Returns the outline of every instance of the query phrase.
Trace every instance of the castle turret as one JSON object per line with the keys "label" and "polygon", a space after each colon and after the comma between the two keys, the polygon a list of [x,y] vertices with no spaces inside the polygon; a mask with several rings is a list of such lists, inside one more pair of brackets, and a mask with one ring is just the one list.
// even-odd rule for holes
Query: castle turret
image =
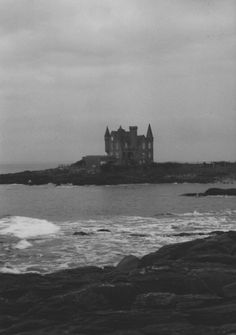
{"label": "castle turret", "polygon": [[146,137],[148,139],[153,140],[153,136],[152,132],[151,125],[149,124]]}
{"label": "castle turret", "polygon": [[129,127],[130,133],[131,147],[134,148],[136,148],[137,144],[137,126],[131,126]]}
{"label": "castle turret", "polygon": [[147,159],[149,163],[153,162],[153,135],[151,127],[151,125],[149,124],[146,137],[147,147]]}
{"label": "castle turret", "polygon": [[107,126],[106,131],[104,136],[105,142],[105,151],[108,155],[109,154],[110,146],[110,134],[109,129]]}

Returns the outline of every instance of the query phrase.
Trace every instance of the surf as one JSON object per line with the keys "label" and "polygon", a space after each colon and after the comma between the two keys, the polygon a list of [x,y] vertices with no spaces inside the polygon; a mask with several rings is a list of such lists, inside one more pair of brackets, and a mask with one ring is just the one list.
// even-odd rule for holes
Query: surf
{"label": "surf", "polygon": [[12,235],[21,239],[25,239],[40,236],[45,236],[58,233],[60,229],[57,225],[47,220],[35,218],[19,216],[8,216],[0,219],[0,227],[5,227],[2,229],[0,229],[0,235]]}

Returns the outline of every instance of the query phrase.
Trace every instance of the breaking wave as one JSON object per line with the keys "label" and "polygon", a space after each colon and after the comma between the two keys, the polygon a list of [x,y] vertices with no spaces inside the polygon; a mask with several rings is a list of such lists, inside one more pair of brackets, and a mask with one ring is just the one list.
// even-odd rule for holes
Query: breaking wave
{"label": "breaking wave", "polygon": [[2,229],[0,229],[0,235],[6,235],[10,234],[21,239],[25,239],[34,237],[39,236],[43,236],[52,234],[56,234],[60,229],[58,226],[46,220],[27,217],[17,216],[8,216],[0,219],[0,227],[5,227]]}
{"label": "breaking wave", "polygon": [[32,246],[32,244],[26,240],[24,239],[20,241],[13,247],[16,249],[21,249],[19,250],[25,249]]}

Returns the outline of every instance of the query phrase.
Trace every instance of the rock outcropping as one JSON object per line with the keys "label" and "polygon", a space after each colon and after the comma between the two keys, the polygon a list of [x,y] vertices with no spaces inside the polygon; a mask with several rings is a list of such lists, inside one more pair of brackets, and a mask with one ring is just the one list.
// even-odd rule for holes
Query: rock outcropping
{"label": "rock outcropping", "polygon": [[15,275],[11,274],[1,274],[0,287],[1,295],[0,304],[0,326],[1,334],[39,334],[81,334],[144,335],[166,335],[175,334],[194,335],[236,334],[236,232],[231,232],[213,234],[205,239],[199,239],[184,243],[165,246],[154,253],[145,256],[141,259],[131,256],[127,257],[116,267],[107,267],[103,269],[96,267],[87,267],[68,270],[46,275],[32,274]]}
{"label": "rock outcropping", "polygon": [[182,195],[187,196],[195,196],[199,197],[212,196],[236,196],[236,188],[226,188],[228,189],[222,188],[209,188],[203,193],[187,193]]}

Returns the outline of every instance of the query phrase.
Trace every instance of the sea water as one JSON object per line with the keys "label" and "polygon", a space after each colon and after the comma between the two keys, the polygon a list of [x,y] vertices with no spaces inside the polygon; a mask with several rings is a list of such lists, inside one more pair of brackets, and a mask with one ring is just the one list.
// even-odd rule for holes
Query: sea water
{"label": "sea water", "polygon": [[45,273],[78,266],[93,265],[103,266],[116,264],[126,255],[131,254],[141,257],[146,254],[155,251],[165,244],[176,243],[208,236],[213,231],[236,230],[236,197],[183,197],[182,193],[203,192],[210,187],[236,187],[236,183],[228,185],[222,184],[152,184],[105,186],[73,186],[69,185],[59,186],[50,185],[36,186],[14,185],[0,185],[0,252],[1,258],[0,271],[16,273],[33,272]]}

